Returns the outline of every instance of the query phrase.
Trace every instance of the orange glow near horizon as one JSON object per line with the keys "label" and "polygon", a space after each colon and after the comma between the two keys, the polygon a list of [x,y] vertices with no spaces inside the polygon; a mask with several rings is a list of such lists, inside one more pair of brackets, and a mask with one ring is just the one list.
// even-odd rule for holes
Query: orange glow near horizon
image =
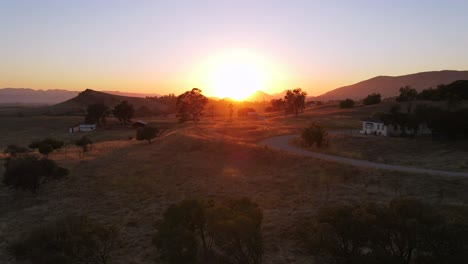
{"label": "orange glow near horizon", "polygon": [[202,84],[205,88],[203,90],[207,95],[222,98],[228,97],[236,100],[240,100],[244,99],[259,89],[266,92],[271,91],[271,85],[274,68],[273,64],[253,53],[244,51],[228,51],[214,56],[205,63],[196,75],[201,79]]}

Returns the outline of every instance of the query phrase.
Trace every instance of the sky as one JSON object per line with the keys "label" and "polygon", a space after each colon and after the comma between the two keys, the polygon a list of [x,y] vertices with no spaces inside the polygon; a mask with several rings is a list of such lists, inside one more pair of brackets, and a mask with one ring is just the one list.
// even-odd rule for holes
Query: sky
{"label": "sky", "polygon": [[161,94],[172,93],[179,94],[196,86],[212,96],[219,94],[216,89],[234,89],[235,85],[244,85],[237,80],[247,79],[266,92],[273,93],[300,86],[311,95],[319,95],[329,90],[380,75],[393,76],[433,70],[468,70],[468,1],[398,0],[341,0],[318,1],[310,0],[231,0],[185,0],[152,1],[134,0],[123,1],[113,0],[47,1],[0,0],[0,87],[82,90],[86,89],[157,93]]}

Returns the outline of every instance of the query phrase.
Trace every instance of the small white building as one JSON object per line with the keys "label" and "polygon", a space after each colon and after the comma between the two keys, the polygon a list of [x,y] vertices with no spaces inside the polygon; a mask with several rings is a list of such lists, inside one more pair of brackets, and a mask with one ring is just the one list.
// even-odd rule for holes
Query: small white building
{"label": "small white building", "polygon": [[[414,132],[406,130],[404,131],[400,126],[395,127],[392,125],[386,126],[379,118],[371,117],[361,120],[362,125],[362,129],[360,131],[361,134],[370,135],[393,136],[401,136],[405,131],[408,135]],[[421,124],[418,129],[417,134],[426,135],[431,134],[431,130],[427,126],[426,124]]]}
{"label": "small white building", "polygon": [[370,135],[378,135],[387,136],[387,127],[379,118],[371,117],[372,118],[368,118],[361,120],[362,124],[362,128],[360,131],[361,134]]}
{"label": "small white building", "polygon": [[94,131],[96,128],[96,124],[82,124],[80,125],[79,126],[79,131],[86,132]]}

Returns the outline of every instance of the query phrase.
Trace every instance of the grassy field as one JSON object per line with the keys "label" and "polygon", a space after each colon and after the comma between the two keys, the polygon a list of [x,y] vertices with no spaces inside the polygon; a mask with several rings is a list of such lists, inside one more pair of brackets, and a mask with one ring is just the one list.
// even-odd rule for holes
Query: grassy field
{"label": "grassy field", "polygon": [[[298,246],[298,226],[307,218],[314,215],[318,208],[334,202],[348,202],[369,201],[384,202],[400,196],[411,196],[433,203],[468,204],[468,179],[417,175],[358,168],[296,156],[257,146],[255,142],[266,137],[282,134],[296,133],[310,121],[315,120],[342,128],[351,128],[357,122],[350,119],[363,114],[329,107],[322,107],[315,110],[309,110],[299,118],[278,116],[262,121],[237,120],[233,122],[207,119],[196,126],[192,124],[178,124],[172,119],[156,119],[150,121],[168,128],[162,137],[151,144],[142,141],[128,140],[136,134],[132,129],[115,126],[90,133],[95,143],[92,151],[81,158],[77,148],[71,146],[65,151],[53,152],[50,157],[71,171],[70,175],[65,179],[44,185],[36,195],[0,187],[0,263],[15,263],[5,251],[8,244],[27,232],[33,227],[71,213],[86,214],[104,224],[115,224],[120,227],[118,248],[114,251],[112,263],[155,263],[156,253],[151,241],[154,231],[154,224],[169,205],[185,198],[198,197],[218,200],[240,197],[249,197],[260,205],[264,213],[263,231],[265,243],[264,263],[314,263],[312,258]],[[64,139],[69,137],[66,128],[81,121],[79,117],[45,117],[25,118],[11,117],[3,119],[1,146],[13,143],[23,145],[34,139],[52,136]]]}

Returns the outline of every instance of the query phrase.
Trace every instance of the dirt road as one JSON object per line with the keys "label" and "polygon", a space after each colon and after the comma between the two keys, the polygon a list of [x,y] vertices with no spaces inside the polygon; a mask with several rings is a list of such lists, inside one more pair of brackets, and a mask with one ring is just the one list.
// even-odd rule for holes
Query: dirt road
{"label": "dirt road", "polygon": [[257,144],[267,146],[271,148],[288,152],[299,155],[320,159],[335,162],[346,164],[359,167],[367,167],[387,170],[404,172],[425,174],[446,176],[453,177],[468,177],[468,173],[436,170],[422,168],[402,166],[398,165],[391,165],[387,164],[355,159],[332,155],[319,153],[306,150],[289,144],[290,140],[299,135],[293,134],[295,135],[287,135],[269,138],[261,141]]}

